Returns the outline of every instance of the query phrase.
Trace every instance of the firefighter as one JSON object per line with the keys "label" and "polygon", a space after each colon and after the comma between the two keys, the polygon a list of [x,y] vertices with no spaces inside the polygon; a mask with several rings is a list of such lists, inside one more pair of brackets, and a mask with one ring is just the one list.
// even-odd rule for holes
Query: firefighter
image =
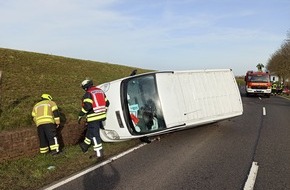
{"label": "firefighter", "polygon": [[40,153],[43,154],[47,153],[50,151],[52,155],[55,155],[59,153],[59,144],[58,142],[56,129],[59,127],[60,121],[60,117],[57,105],[53,100],[52,102],[52,96],[48,94],[42,94],[40,102],[36,103],[34,107],[33,108],[32,113],[33,119],[37,127],[38,134],[40,143]]}
{"label": "firefighter", "polygon": [[103,155],[103,151],[102,142],[100,136],[100,128],[103,128],[103,124],[102,122],[106,120],[106,116],[107,108],[109,107],[110,103],[105,94],[101,89],[93,85],[93,81],[91,80],[85,80],[81,83],[81,87],[86,91],[83,97],[82,102],[82,108],[79,114],[78,118],[78,122],[80,125],[81,120],[84,116],[86,117],[87,129],[84,141],[80,143],[80,147],[85,154],[92,143],[93,147],[97,157],[102,157]]}
{"label": "firefighter", "polygon": [[272,91],[273,95],[276,95],[277,93],[277,85],[278,84],[274,83],[272,85]]}
{"label": "firefighter", "polygon": [[281,95],[284,89],[284,83],[282,81],[280,84],[279,95]]}

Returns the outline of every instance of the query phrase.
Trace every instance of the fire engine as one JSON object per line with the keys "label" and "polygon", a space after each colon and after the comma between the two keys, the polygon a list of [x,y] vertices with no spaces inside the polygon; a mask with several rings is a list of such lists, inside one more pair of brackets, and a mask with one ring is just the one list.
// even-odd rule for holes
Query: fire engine
{"label": "fire engine", "polygon": [[245,91],[246,89],[246,94],[247,96],[252,95],[265,95],[266,97],[270,97],[271,93],[271,89],[270,74],[269,72],[265,72],[259,71],[256,72],[252,71],[248,71],[246,74],[245,78],[246,86]]}

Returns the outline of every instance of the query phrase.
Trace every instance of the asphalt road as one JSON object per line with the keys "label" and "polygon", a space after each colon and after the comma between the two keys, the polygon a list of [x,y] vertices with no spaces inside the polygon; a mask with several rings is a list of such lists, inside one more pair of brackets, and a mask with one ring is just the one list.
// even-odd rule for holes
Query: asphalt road
{"label": "asphalt road", "polygon": [[244,189],[249,174],[252,169],[253,162],[257,164],[256,178],[253,182],[255,190],[290,190],[290,101],[279,97],[264,98],[254,97],[243,97],[244,115],[216,123],[161,136],[161,141],[155,141],[140,148],[110,163],[96,169],[84,175],[57,188],[63,190],[88,190],[92,189],[103,190],[121,189],[154,190],[164,189],[169,190],[183,189],[214,190],[234,190]]}

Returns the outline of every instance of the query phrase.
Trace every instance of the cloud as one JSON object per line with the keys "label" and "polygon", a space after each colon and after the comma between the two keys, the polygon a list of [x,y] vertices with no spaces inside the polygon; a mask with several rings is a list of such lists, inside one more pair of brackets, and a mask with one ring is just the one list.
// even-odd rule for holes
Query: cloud
{"label": "cloud", "polygon": [[289,3],[285,1],[259,1],[250,3],[240,0],[236,1],[224,0],[183,0],[177,1],[173,0],[147,1],[123,0],[90,0],[86,1],[76,0],[25,0],[0,1],[0,20],[1,28],[0,33],[1,37],[0,46],[5,47],[53,54],[84,59],[132,65],[137,64],[142,67],[159,69],[168,67],[183,68],[191,67],[191,62],[204,63],[197,66],[210,66],[219,59],[225,65],[232,64],[234,59],[247,60],[244,62],[251,62],[248,57],[255,57],[254,63],[256,59],[254,52],[266,61],[273,48],[278,47],[285,36],[287,29],[286,23],[289,19]]}

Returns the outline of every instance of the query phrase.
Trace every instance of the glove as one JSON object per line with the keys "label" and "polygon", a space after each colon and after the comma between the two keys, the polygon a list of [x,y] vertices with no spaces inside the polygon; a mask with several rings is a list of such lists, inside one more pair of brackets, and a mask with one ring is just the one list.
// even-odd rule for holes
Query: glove
{"label": "glove", "polygon": [[78,118],[78,124],[82,123],[81,122],[82,117],[80,115]]}
{"label": "glove", "polygon": [[104,131],[104,127],[102,122],[101,121],[100,129],[103,129]]}

